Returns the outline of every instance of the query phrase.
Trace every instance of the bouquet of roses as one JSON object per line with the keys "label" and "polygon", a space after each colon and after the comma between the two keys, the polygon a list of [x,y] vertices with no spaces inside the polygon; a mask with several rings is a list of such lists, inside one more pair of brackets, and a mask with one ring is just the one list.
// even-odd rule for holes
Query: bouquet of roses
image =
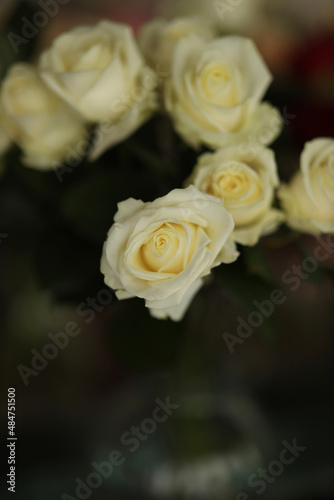
{"label": "bouquet of roses", "polygon": [[[295,231],[314,235],[334,233],[334,138],[323,137],[308,142],[301,153],[300,168],[281,185],[280,167],[270,146],[282,131],[284,121],[278,109],[263,100],[273,77],[252,39],[240,36],[219,36],[211,26],[197,19],[178,18],[170,21],[154,20],[143,27],[136,40],[130,26],[102,20],[95,26],[82,26],[60,35],[35,63],[17,62],[10,67],[2,82],[0,101],[0,149],[4,166],[12,161],[22,176],[37,175],[42,186],[36,190],[47,204],[59,205],[61,217],[72,232],[97,245],[102,253],[101,268],[106,284],[115,291],[118,299],[143,298],[153,318],[182,320],[194,297],[215,267],[228,265],[240,259],[249,263],[250,253],[262,237],[287,230],[279,229],[284,222]],[[257,275],[263,271],[263,261],[256,259]],[[102,250],[101,236],[111,226]],[[243,268],[233,268],[235,273],[243,274]],[[59,194],[59,184],[65,187],[65,193]]]}

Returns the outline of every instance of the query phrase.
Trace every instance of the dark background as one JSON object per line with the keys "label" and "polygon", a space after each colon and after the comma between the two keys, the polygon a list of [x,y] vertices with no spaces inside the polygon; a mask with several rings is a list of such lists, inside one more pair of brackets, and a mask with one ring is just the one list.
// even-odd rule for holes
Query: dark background
{"label": "dark background", "polygon": [[[124,143],[111,150],[93,167],[83,163],[60,185],[53,172],[42,174],[20,166],[17,151],[11,151],[0,164],[0,233],[8,235],[0,243],[1,413],[1,447],[5,452],[1,474],[1,493],[10,499],[6,486],[7,388],[16,388],[16,498],[20,500],[56,500],[66,493],[75,497],[76,477],[85,480],[94,469],[91,463],[106,461],[113,450],[121,450],[126,460],[88,497],[96,500],[173,498],[241,500],[259,498],[274,500],[325,500],[334,498],[333,362],[334,290],[334,260],[333,255],[293,293],[281,282],[283,273],[312,253],[317,243],[312,237],[294,235],[284,228],[278,237],[265,238],[255,250],[245,251],[239,263],[230,266],[230,272],[215,270],[213,279],[198,294],[181,324],[152,320],[140,299],[118,302],[111,292],[108,306],[101,303],[101,290],[106,290],[99,268],[102,245],[119,201],[133,195],[148,201],[180,185],[195,163],[195,153],[184,148],[162,118],[156,117],[133,137],[131,151]],[[207,15],[225,31],[253,36],[275,79],[267,97],[276,106],[293,116],[274,145],[281,179],[289,179],[298,166],[299,156],[305,141],[322,136],[334,137],[334,7],[332,1],[249,2],[245,0],[221,23],[210,2],[134,1],[70,1],[18,55],[19,60],[36,60],[37,55],[59,33],[76,25],[95,22],[104,17],[131,24],[135,30],[152,16],[182,13]],[[274,288],[283,288],[288,300],[276,308],[274,315],[230,354],[222,334],[236,332],[238,316],[246,319],[254,308],[251,301],[267,299]],[[2,73],[16,60],[7,39],[7,32],[20,29],[21,17],[33,15],[36,2],[1,1],[0,10],[0,61]],[[180,407],[132,453],[121,441],[122,434],[152,415],[158,397],[164,402],[168,398]],[[25,386],[17,366],[31,367],[34,348],[39,354],[50,341],[47,334],[63,332],[70,322],[75,322],[82,331],[41,370],[28,378]],[[247,482],[250,476],[279,458],[283,441],[292,442],[307,449],[272,482],[260,496]],[[173,172],[155,160],[165,157],[160,148],[167,133],[173,145]],[[88,315],[88,301],[96,299],[96,310]],[[135,147],[143,143],[144,152]]]}

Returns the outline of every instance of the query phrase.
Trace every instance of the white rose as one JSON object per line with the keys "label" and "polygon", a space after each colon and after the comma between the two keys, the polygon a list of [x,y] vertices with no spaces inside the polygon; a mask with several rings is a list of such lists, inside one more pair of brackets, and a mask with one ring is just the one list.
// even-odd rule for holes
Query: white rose
{"label": "white rose", "polygon": [[169,21],[161,19],[156,19],[146,24],[139,33],[138,38],[139,45],[148,63],[153,68],[163,72],[169,73],[171,66],[174,49],[180,39],[191,34],[195,34],[206,39],[211,39],[214,35],[213,30],[208,23],[198,18],[189,18],[186,17],[174,19]]}
{"label": "white rose", "polygon": [[287,222],[290,227],[298,231],[312,234],[327,233],[334,234],[334,139],[330,138],[319,138],[306,143],[301,156],[301,168],[293,177],[289,184],[281,187],[278,194],[282,205],[287,215]]}
{"label": "white rose", "polygon": [[45,170],[54,168],[56,163],[65,160],[68,153],[68,148],[76,148],[77,144],[82,141],[85,133],[84,125],[80,116],[45,85],[34,66],[27,64],[19,63],[12,67],[3,82],[1,90],[1,101],[6,117],[9,132],[12,138],[22,149],[24,154],[23,161],[26,165],[35,168]]}
{"label": "white rose", "polygon": [[207,42],[193,35],[180,40],[175,49],[170,80],[165,84],[165,107],[174,120],[176,128],[186,142],[195,148],[203,143],[215,149],[216,148],[248,141],[255,138],[263,145],[270,144],[279,134],[282,124],[282,120],[277,110],[270,105],[261,101],[271,81],[272,77],[261,56],[251,40],[243,37],[228,36]]}
{"label": "white rose", "polygon": [[86,120],[93,123],[99,123],[104,122],[103,140],[92,153],[94,158],[101,154],[104,150],[130,135],[149,118],[157,105],[154,90],[158,83],[151,76],[145,75],[144,61],[135,41],[131,28],[125,25],[107,21],[103,21],[92,27],[79,27],[59,36],[50,48],[42,54],[39,65],[42,77],[49,87],[81,113]]}
{"label": "white rose", "polygon": [[271,233],[275,231],[284,218],[282,213],[272,207],[274,196],[274,189],[278,184],[277,167],[273,151],[265,148],[251,159],[247,158],[236,145],[231,147],[201,156],[191,176],[186,180],[186,185],[193,183],[201,191],[223,199],[225,208],[232,214],[235,225],[231,238],[241,244],[251,246],[256,244],[260,237]]}
{"label": "white rose", "polygon": [[238,256],[234,243],[228,240],[234,228],[232,216],[228,213],[219,199],[200,192],[192,185],[185,189],[177,189],[151,203],[144,203],[140,200],[128,199],[118,205],[118,210],[104,246],[101,264],[101,271],[104,275],[106,284],[117,291],[116,295],[120,300],[136,296],[145,299],[146,305],[150,310],[151,315],[160,319],[170,318],[176,321],[181,320],[194,296],[203,284],[203,277],[209,274],[212,268],[222,263],[234,262]]}

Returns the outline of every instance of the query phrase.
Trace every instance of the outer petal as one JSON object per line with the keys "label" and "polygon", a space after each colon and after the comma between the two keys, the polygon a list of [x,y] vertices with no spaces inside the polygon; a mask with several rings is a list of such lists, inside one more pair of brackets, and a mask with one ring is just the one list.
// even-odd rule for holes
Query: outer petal
{"label": "outer petal", "polygon": [[247,94],[258,101],[262,99],[272,80],[272,76],[261,55],[254,43],[251,39],[245,38],[238,36],[225,36],[225,37],[215,40],[207,45],[207,51],[213,50],[217,50],[220,56],[223,61],[229,61],[235,64],[242,69],[246,77],[247,83]]}
{"label": "outer petal", "polygon": [[293,179],[290,185],[284,184],[278,189],[278,198],[280,199],[281,205],[285,213],[288,226],[297,231],[316,235],[320,233],[319,228],[314,223],[311,216],[315,208],[313,203],[308,196],[303,183],[302,179],[298,179],[299,175],[297,174]]}
{"label": "outer petal", "polygon": [[157,102],[153,93],[148,93],[147,98],[140,102],[134,104],[125,115],[114,121],[101,123],[96,130],[96,138],[89,157],[90,161],[94,161],[100,157],[105,151],[128,138],[141,126],[150,119],[152,115],[157,108]]}
{"label": "outer petal", "polygon": [[289,185],[284,185],[279,189],[278,194],[282,207],[286,213],[287,223],[291,228],[300,232],[316,235],[322,233],[334,234],[334,208],[333,203],[325,198],[322,198],[322,205],[321,210],[316,206],[308,195],[302,178],[298,176],[299,172],[292,180]]}
{"label": "outer petal", "polygon": [[278,226],[284,222],[285,218],[284,213],[276,209],[272,209],[265,213],[263,217],[259,219],[259,221],[252,225],[248,228],[246,227],[238,229],[235,229],[231,237],[235,241],[240,244],[249,246],[253,246],[258,243],[260,237],[265,236],[271,234],[277,230]]}
{"label": "outer petal", "polygon": [[168,317],[177,322],[178,321],[182,320],[186,312],[194,297],[203,285],[203,280],[196,280],[189,288],[178,305],[173,307],[166,307],[161,303],[156,302],[151,304],[150,302],[146,301],[146,307],[149,307],[151,316],[157,319],[167,319]]}
{"label": "outer petal", "polygon": [[140,31],[138,37],[138,41],[141,49],[146,59],[152,68],[156,69],[157,66],[162,67],[165,71],[169,71],[176,45],[183,38],[195,34],[203,38],[208,39],[213,37],[213,30],[209,24],[198,18],[185,17],[183,18],[178,18],[168,21],[161,19],[155,19],[145,25]]}
{"label": "outer petal", "polygon": [[[311,180],[311,173],[314,168],[326,161],[330,157],[334,158],[334,139],[328,138],[318,138],[313,140],[306,143],[303,151],[301,157],[301,172],[303,173],[305,185],[306,190],[309,196],[315,205],[317,205],[317,202],[313,188]],[[333,179],[334,177],[334,171],[333,173]]]}
{"label": "outer petal", "polygon": [[214,264],[214,268],[222,263],[223,263],[227,264],[235,262],[238,258],[240,254],[237,250],[235,243],[232,241],[232,237],[230,237],[227,241],[222,249],[218,255],[216,260]]}

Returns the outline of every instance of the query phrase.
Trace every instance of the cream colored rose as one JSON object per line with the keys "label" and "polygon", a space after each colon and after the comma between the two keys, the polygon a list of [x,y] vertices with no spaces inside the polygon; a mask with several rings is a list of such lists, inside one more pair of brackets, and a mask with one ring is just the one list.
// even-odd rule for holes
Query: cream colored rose
{"label": "cream colored rose", "polygon": [[[143,111],[140,119],[136,118],[135,128],[140,126],[152,112],[152,83],[145,87],[144,74],[145,67],[144,61],[134,38],[131,28],[125,25],[106,21],[102,21],[95,26],[91,27],[79,27],[59,36],[50,48],[42,54],[39,65],[42,77],[49,87],[81,113],[87,121],[95,123],[105,122],[116,124],[121,121],[124,129],[124,120],[130,117],[131,108],[138,105],[139,109]],[[133,121],[129,120],[128,125],[130,135],[134,128]]]}
{"label": "cream colored rose", "polygon": [[77,144],[83,140],[85,130],[81,117],[46,86],[40,78],[38,73],[34,66],[22,63],[13,65],[3,82],[1,90],[1,100],[4,111],[9,132],[12,138],[22,149],[24,154],[23,161],[27,166],[43,170],[54,168],[56,163],[65,160],[68,153],[68,148],[76,148]]}
{"label": "cream colored rose", "polygon": [[186,142],[196,148],[202,143],[214,148],[223,147],[233,144],[247,143],[252,138],[257,138],[262,146],[271,143],[279,134],[282,124],[282,120],[277,110],[267,103],[260,103],[270,83],[272,77],[261,56],[251,40],[243,37],[229,36],[207,42],[198,37],[190,36],[181,40],[175,49],[170,80],[165,84],[165,106],[173,119],[177,130]]}
{"label": "cream colored rose", "polygon": [[200,156],[194,171],[187,181],[185,185],[193,184],[201,191],[223,199],[225,208],[232,214],[235,225],[231,238],[241,244],[251,246],[256,244],[260,237],[271,233],[275,231],[284,218],[282,213],[272,207],[274,196],[274,189],[278,184],[277,167],[273,151],[264,147],[253,159],[247,159],[238,146],[230,147]]}
{"label": "cream colored rose", "polygon": [[288,225],[295,230],[306,233],[314,234],[327,233],[334,234],[334,139],[330,138],[319,138],[306,143],[301,156],[301,168],[293,177],[289,184],[281,187],[278,194],[283,208],[286,212]]}
{"label": "cream colored rose", "polygon": [[156,19],[146,24],[139,33],[138,38],[139,45],[147,61],[152,68],[160,72],[166,73],[170,73],[172,59],[175,47],[180,39],[191,34],[195,34],[206,39],[210,39],[214,37],[214,32],[207,21],[197,18],[184,17],[174,19],[169,21],[161,19]]}
{"label": "cream colored rose", "polygon": [[116,295],[120,300],[136,296],[145,299],[146,305],[150,310],[151,315],[160,319],[170,318],[176,321],[181,320],[193,298],[203,283],[203,277],[209,274],[212,268],[222,263],[234,262],[238,256],[235,246],[229,239],[234,227],[232,216],[228,213],[219,199],[200,192],[192,185],[185,189],[177,189],[151,203],[144,203],[140,200],[128,199],[118,205],[118,210],[104,246],[101,264],[101,271],[104,275],[106,284],[116,290]]}

